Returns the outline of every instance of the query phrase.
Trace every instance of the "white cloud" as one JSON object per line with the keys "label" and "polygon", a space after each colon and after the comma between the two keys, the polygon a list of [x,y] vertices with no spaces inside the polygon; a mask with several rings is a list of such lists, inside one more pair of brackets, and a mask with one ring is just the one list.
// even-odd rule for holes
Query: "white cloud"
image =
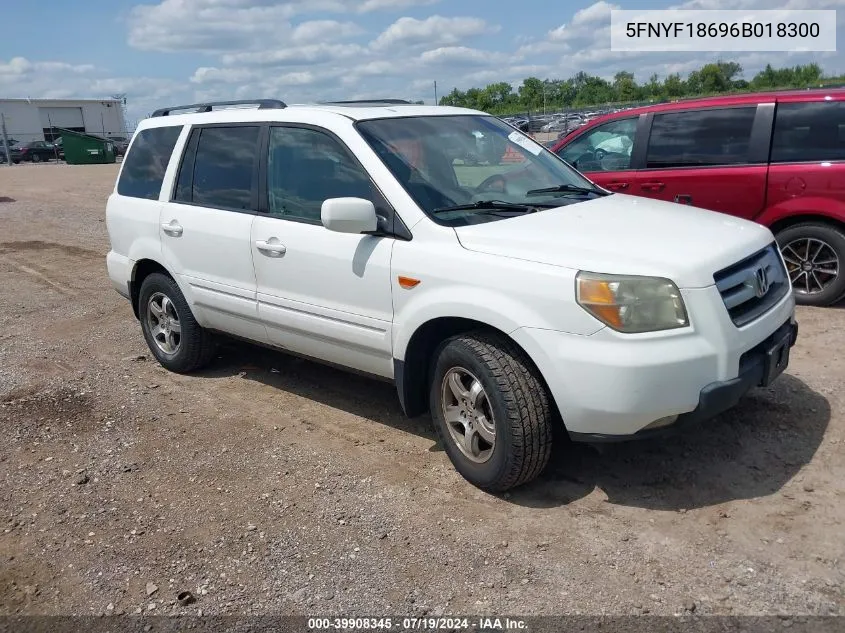
{"label": "white cloud", "polygon": [[362,54],[364,50],[361,46],[354,44],[324,44],[318,44],[271,50],[238,53],[223,55],[221,59],[225,65],[243,64],[265,66],[291,66],[296,65],[322,63],[344,58],[349,59],[353,56]]}
{"label": "white cloud", "polygon": [[273,40],[273,35],[290,35],[289,18],[295,14],[296,3],[264,5],[237,0],[164,0],[158,5],[139,5],[130,10],[128,43],[137,49],[153,51],[191,51],[213,52],[253,47],[258,40],[266,43]]}
{"label": "white cloud", "polygon": [[611,15],[611,10],[620,9],[620,5],[611,4],[602,0],[576,12],[573,16],[571,22],[572,26],[581,25],[586,25],[603,22],[609,22]]}
{"label": "white cloud", "polygon": [[364,29],[358,25],[352,22],[341,22],[333,20],[315,20],[301,23],[295,27],[291,36],[291,41],[296,44],[310,44],[322,42],[329,42],[356,36],[365,33]]}
{"label": "white cloud", "polygon": [[437,3],[440,0],[366,0],[356,9],[360,13],[364,13],[372,11],[398,9],[407,8],[415,6],[424,6]]}
{"label": "white cloud", "polygon": [[7,78],[25,78],[34,74],[39,73],[49,74],[52,73],[67,73],[80,74],[89,73],[95,70],[95,66],[90,64],[75,65],[63,62],[54,61],[38,62],[32,62],[25,58],[21,57],[15,57],[6,62],[0,61],[0,79]]}
{"label": "white cloud", "polygon": [[498,53],[470,48],[463,46],[452,46],[448,47],[443,47],[423,52],[420,57],[420,61],[425,64],[442,65],[456,65],[463,66],[488,65],[493,62],[506,60],[508,56]]}
{"label": "white cloud", "polygon": [[499,27],[491,25],[481,18],[467,17],[446,17],[435,15],[422,20],[409,17],[402,17],[385,29],[370,45],[374,50],[383,51],[387,50],[398,51],[405,47],[418,46],[447,45],[463,43],[465,39],[487,33],[493,33],[499,30]]}
{"label": "white cloud", "polygon": [[[273,0],[161,0],[156,4],[136,5],[129,13],[129,45],[142,50],[173,52],[178,51],[195,51],[209,53],[238,50],[246,48],[264,48],[297,36],[297,31],[291,27],[290,20],[298,15],[320,13],[368,13],[376,11],[393,10],[433,4],[439,0],[321,0],[288,0],[284,3]],[[322,20],[324,27],[332,24],[341,28],[340,37],[346,37],[359,32],[354,24]],[[323,40],[329,40],[331,35],[319,33],[319,25],[304,24],[298,37],[306,37],[309,33]]]}
{"label": "white cloud", "polygon": [[243,68],[228,68],[206,67],[199,67],[190,78],[191,82],[197,84],[214,84],[241,83],[255,79],[256,75],[253,71]]}

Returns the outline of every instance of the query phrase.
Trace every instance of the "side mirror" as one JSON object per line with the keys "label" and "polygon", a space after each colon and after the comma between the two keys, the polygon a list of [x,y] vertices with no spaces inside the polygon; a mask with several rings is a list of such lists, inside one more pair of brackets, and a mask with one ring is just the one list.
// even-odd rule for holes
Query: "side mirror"
{"label": "side mirror", "polygon": [[377,231],[377,216],[375,208],[372,202],[361,198],[350,197],[326,199],[321,205],[321,220],[324,227],[332,231],[343,233],[361,234],[361,233]]}

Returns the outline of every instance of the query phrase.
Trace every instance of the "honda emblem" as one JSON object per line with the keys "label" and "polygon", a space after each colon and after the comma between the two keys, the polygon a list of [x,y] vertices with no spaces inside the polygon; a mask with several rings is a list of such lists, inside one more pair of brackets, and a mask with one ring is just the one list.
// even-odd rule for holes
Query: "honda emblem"
{"label": "honda emblem", "polygon": [[753,287],[754,291],[757,298],[761,298],[766,295],[769,290],[770,286],[767,270],[763,267],[757,269],[755,273],[754,272]]}

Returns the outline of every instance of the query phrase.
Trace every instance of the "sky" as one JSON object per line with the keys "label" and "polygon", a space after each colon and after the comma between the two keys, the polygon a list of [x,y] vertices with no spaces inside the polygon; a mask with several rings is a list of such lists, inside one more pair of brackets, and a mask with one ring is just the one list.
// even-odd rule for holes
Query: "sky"
{"label": "sky", "polygon": [[[125,93],[130,125],[158,107],[216,99],[279,98],[292,104],[320,100],[390,97],[433,102],[435,80],[439,94],[505,80],[517,86],[527,76],[562,80],[582,70],[608,79],[621,70],[633,71],[639,81],[653,74],[686,73],[704,63],[721,59],[740,62],[747,80],[768,63],[778,66],[817,61],[829,75],[845,73],[842,32],[845,25],[845,0],[643,0],[609,2],[602,0],[288,0],[87,0],[44,0],[8,3],[3,11],[4,37],[0,39],[0,97],[61,98],[102,98]],[[837,9],[837,53],[622,53],[610,51],[610,10],[615,8],[632,9],[694,8],[699,9],[745,9],[764,8]]]}

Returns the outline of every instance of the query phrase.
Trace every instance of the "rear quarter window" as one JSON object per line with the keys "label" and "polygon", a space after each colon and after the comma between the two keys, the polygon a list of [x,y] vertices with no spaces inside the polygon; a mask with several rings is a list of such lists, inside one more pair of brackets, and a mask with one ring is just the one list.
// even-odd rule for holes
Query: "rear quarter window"
{"label": "rear quarter window", "polygon": [[153,200],[158,200],[165,173],[179,135],[183,126],[166,126],[146,129],[139,132],[133,142],[124,162],[117,187],[118,195]]}
{"label": "rear quarter window", "polygon": [[811,103],[786,103],[777,105],[771,155],[771,163],[845,160],[845,102],[813,102]]}

